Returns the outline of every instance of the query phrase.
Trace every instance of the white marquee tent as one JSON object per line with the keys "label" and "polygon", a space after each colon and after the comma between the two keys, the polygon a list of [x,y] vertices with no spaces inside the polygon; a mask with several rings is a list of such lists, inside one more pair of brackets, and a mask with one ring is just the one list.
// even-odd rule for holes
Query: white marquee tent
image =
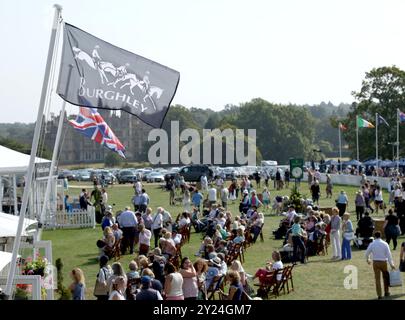
{"label": "white marquee tent", "polygon": [[[8,148],[0,145],[0,175],[19,174],[24,174],[27,172],[30,156],[30,155],[25,154]],[[43,159],[37,157],[35,163],[43,163],[50,162],[50,160]]]}

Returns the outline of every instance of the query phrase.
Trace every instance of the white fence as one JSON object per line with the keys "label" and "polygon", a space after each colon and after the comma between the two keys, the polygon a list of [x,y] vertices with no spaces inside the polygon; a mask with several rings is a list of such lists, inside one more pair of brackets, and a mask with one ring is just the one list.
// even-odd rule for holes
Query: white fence
{"label": "white fence", "polygon": [[96,224],[95,219],[95,207],[89,206],[87,210],[73,209],[72,212],[60,211],[55,212],[57,213],[48,213],[43,224],[43,229],[57,229],[80,228],[95,228]]}
{"label": "white fence", "polygon": [[[333,184],[341,185],[360,186],[360,182],[362,177],[357,175],[339,174],[330,174],[331,178]],[[379,184],[382,188],[388,189],[390,185],[391,178],[380,177],[372,176],[367,176],[367,181],[368,179],[371,183],[375,180],[377,180]],[[308,177],[307,173],[304,173],[304,177],[301,182],[302,183],[308,181]],[[322,173],[321,176],[321,182],[326,182],[326,174]]]}

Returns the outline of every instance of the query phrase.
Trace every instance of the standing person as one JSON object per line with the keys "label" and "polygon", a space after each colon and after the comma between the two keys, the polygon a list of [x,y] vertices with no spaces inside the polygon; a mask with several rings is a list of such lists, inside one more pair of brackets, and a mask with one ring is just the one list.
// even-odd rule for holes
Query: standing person
{"label": "standing person", "polygon": [[388,245],[390,244],[391,238],[393,241],[393,250],[396,250],[397,244],[397,237],[400,236],[399,220],[397,216],[394,213],[392,209],[389,209],[388,214],[385,218],[384,227],[383,225],[384,231]]}
{"label": "standing person", "polygon": [[290,174],[289,169],[287,168],[284,174],[285,186],[287,188],[289,188]]}
{"label": "standing person", "polygon": [[141,194],[142,192],[142,184],[140,180],[137,180],[134,185],[135,193],[137,194]]}
{"label": "standing person", "polygon": [[211,185],[210,189],[208,191],[208,199],[210,203],[211,206],[217,202],[217,190]]}
{"label": "standing person", "polygon": [[163,208],[161,207],[157,209],[162,212],[163,222],[163,227],[167,229],[167,230],[171,232],[172,230],[172,223],[173,223],[171,214],[166,210]]}
{"label": "standing person", "polygon": [[135,193],[133,197],[132,198],[132,202],[134,206],[134,211],[136,212],[140,210],[140,208],[141,194],[139,193]]}
{"label": "standing person", "polygon": [[112,282],[112,290],[109,297],[109,300],[126,300],[124,294],[124,293],[126,289],[126,282],[124,278],[125,277],[120,276],[118,277],[116,277]]}
{"label": "standing person", "polygon": [[130,207],[126,207],[124,212],[121,213],[117,219],[121,229],[122,229],[123,233],[122,245],[121,250],[123,255],[125,255],[127,247],[129,246],[130,250],[130,254],[133,254],[133,250],[136,233],[136,228],[138,223],[134,212],[130,210]]}
{"label": "standing person", "polygon": [[358,222],[362,217],[365,211],[365,200],[363,194],[361,190],[359,190],[356,194],[355,202],[356,212],[356,216]]}
{"label": "standing person", "polygon": [[315,179],[313,184],[311,186],[311,191],[313,203],[317,203],[317,205],[319,205],[320,189],[319,183],[317,179]]}
{"label": "standing person", "polygon": [[101,192],[97,186],[95,186],[93,191],[91,193],[90,199],[94,198],[94,201],[93,206],[95,207],[96,217],[96,221],[97,223],[101,223],[103,216],[101,209],[102,196]]}
{"label": "standing person", "polygon": [[298,216],[294,218],[294,223],[291,229],[293,245],[293,260],[295,265],[298,258],[298,250],[300,250],[300,256],[301,254],[300,260],[302,264],[305,264],[306,250],[305,245],[303,241],[303,238],[304,234],[300,224],[301,218]]}
{"label": "standing person", "polygon": [[229,192],[228,188],[224,185],[221,190],[221,194],[220,192],[222,205],[223,208],[227,209],[227,205],[229,196]]}
{"label": "standing person", "polygon": [[180,267],[179,273],[182,275],[183,279],[183,284],[182,288],[184,296],[184,300],[196,300],[198,295],[198,291],[197,274],[192,263],[188,257],[184,257],[181,262]]}
{"label": "standing person", "polygon": [[382,299],[381,278],[381,273],[382,273],[384,285],[384,292],[386,297],[390,296],[389,289],[389,274],[387,268],[387,262],[391,265],[392,269],[395,269],[395,265],[393,260],[389,246],[386,242],[381,239],[381,232],[376,231],[374,235],[375,239],[374,241],[370,243],[366,251],[365,256],[368,264],[371,264],[370,255],[372,255],[374,275],[375,275],[376,290],[378,299]]}
{"label": "standing person", "polygon": [[108,256],[102,255],[104,256],[101,256],[99,261],[100,269],[98,274],[97,275],[96,284],[93,293],[97,300],[108,300],[109,294],[109,288],[107,282],[107,281],[112,274],[112,272],[111,268],[108,264],[109,259]]}
{"label": "standing person", "polygon": [[140,199],[139,211],[143,213],[147,212],[146,211],[147,206],[149,205],[150,199],[145,189],[142,189],[142,191]]}
{"label": "standing person", "polygon": [[266,210],[269,209],[270,201],[271,201],[270,196],[270,192],[269,192],[267,187],[265,187],[262,193],[262,198],[264,207]]}
{"label": "standing person", "polygon": [[365,210],[370,210],[372,214],[374,211],[374,210],[370,205],[370,192],[368,184],[367,183],[361,187],[362,191],[362,192],[365,202]]}
{"label": "standing person", "polygon": [[183,284],[183,278],[181,274],[177,272],[175,267],[172,263],[168,262],[165,266],[164,270],[166,274],[165,282],[164,284],[164,288],[165,296],[166,300],[184,300],[183,289],[182,290]]}
{"label": "standing person", "polygon": [[374,199],[375,203],[375,208],[377,216],[378,214],[378,210],[380,207],[383,211],[384,216],[385,214],[385,207],[383,198],[383,194],[380,186],[378,185],[377,185],[374,193],[375,197]]}
{"label": "standing person", "polygon": [[331,224],[330,240],[331,240],[333,251],[333,255],[332,260],[341,260],[341,254],[340,235],[341,223],[341,219],[339,215],[339,209],[335,207],[333,208],[332,209],[332,215],[330,224]]}
{"label": "standing person", "polygon": [[152,229],[153,220],[152,213],[152,208],[148,207],[144,215],[142,215],[142,218],[144,222],[145,228],[151,231]]}
{"label": "standing person", "polygon": [[108,206],[108,195],[105,189],[106,188],[102,188],[101,192],[102,196],[101,201],[101,209],[103,214],[105,214],[105,211]]}
{"label": "standing person", "polygon": [[281,170],[278,168],[277,168],[275,180],[277,190],[280,190],[281,184]]}
{"label": "standing person", "polygon": [[162,300],[164,300],[163,299],[159,291],[152,288],[151,289],[152,279],[150,276],[142,276],[141,281],[141,286],[140,290],[136,295],[136,296],[135,300],[139,301]]}
{"label": "standing person", "polygon": [[343,235],[342,246],[342,260],[350,260],[351,258],[351,241],[354,237],[354,232],[352,223],[350,220],[350,214],[346,212],[343,216],[342,231]]}
{"label": "standing person", "polygon": [[72,299],[75,300],[85,300],[85,280],[83,272],[80,268],[74,268],[71,273],[71,276],[73,281],[69,288],[72,294]]}
{"label": "standing person", "polygon": [[345,191],[343,190],[342,190],[339,195],[337,201],[336,205],[339,210],[339,216],[342,217],[343,215],[347,210],[348,202],[348,198]]}
{"label": "standing person", "polygon": [[327,178],[326,181],[326,198],[332,198],[333,194],[333,187],[332,180],[330,174],[327,174],[326,177]]}
{"label": "standing person", "polygon": [[148,252],[149,252],[150,246],[151,235],[152,235],[150,230],[146,229],[145,225],[141,224],[139,226],[139,255],[143,255],[147,256]]}
{"label": "standing person", "polygon": [[197,189],[194,190],[192,198],[192,203],[194,207],[198,208],[198,211],[200,211],[201,201],[203,200],[203,196],[201,192]]}
{"label": "standing person", "polygon": [[161,208],[158,208],[157,212],[153,218],[152,227],[154,238],[155,248],[159,247],[158,246],[160,233],[163,227],[163,216],[161,210],[158,210]]}
{"label": "standing person", "polygon": [[208,191],[208,180],[206,174],[203,174],[201,177],[200,181],[201,185],[201,189],[204,191]]}
{"label": "standing person", "polygon": [[88,200],[88,195],[86,189],[82,189],[82,193],[81,191],[79,198],[80,209],[83,210],[87,211],[88,205],[91,205]]}
{"label": "standing person", "polygon": [[190,192],[187,188],[184,193],[183,200],[183,211],[190,212],[191,210],[191,205]]}
{"label": "standing person", "polygon": [[175,182],[173,178],[172,177],[168,183],[168,187],[167,185],[169,192],[169,204],[171,205],[175,205],[175,191],[176,187]]}

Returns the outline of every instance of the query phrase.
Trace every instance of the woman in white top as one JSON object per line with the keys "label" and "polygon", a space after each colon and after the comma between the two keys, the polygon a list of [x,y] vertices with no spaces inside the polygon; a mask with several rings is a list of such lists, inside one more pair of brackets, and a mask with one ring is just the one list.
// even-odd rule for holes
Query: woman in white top
{"label": "woman in white top", "polygon": [[197,275],[196,270],[195,270],[193,265],[188,257],[184,257],[181,262],[179,273],[182,275],[183,279],[183,284],[182,288],[183,290],[184,300],[196,300],[198,295],[198,290]]}
{"label": "woman in white top", "polygon": [[262,200],[264,206],[266,210],[269,208],[270,202],[270,194],[267,188],[264,188],[263,192],[262,193],[262,198],[263,202]]}
{"label": "woman in white top", "polygon": [[163,227],[163,216],[161,211],[160,209],[162,208],[158,208],[157,212],[153,219],[152,226],[155,242],[155,248],[158,247],[158,243],[160,234]]}
{"label": "woman in white top", "polygon": [[241,283],[243,286],[244,287],[246,287],[247,282],[247,278],[246,273],[243,268],[241,262],[238,260],[234,260],[231,265],[230,269],[235,271],[239,273],[240,277]]}
{"label": "woman in white top", "polygon": [[110,293],[109,300],[126,300],[124,294],[126,287],[126,282],[124,278],[125,277],[120,276],[116,278],[115,278],[112,284],[112,292]]}
{"label": "woman in white top", "polygon": [[377,186],[376,190],[375,191],[375,206],[376,214],[378,214],[378,210],[379,208],[383,209],[383,213],[385,214],[384,202],[383,197],[382,191],[380,187],[381,186]]}
{"label": "woman in white top", "polygon": [[127,283],[127,279],[126,274],[123,269],[121,264],[118,262],[116,262],[112,264],[112,275],[108,278],[107,283],[109,290],[110,294],[112,292],[113,288],[113,284],[116,278],[122,277],[124,281],[124,287],[126,287]]}
{"label": "woman in white top", "polygon": [[183,289],[183,277],[180,273],[176,272],[176,270],[173,264],[169,263],[167,263],[164,269],[166,275],[164,287],[164,291],[165,299],[168,300],[184,300]]}

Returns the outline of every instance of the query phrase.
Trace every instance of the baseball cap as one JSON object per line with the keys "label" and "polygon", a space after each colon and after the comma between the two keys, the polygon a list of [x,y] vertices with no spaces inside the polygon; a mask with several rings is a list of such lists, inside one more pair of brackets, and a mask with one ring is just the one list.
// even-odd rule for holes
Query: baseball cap
{"label": "baseball cap", "polygon": [[151,281],[151,277],[149,276],[142,276],[141,281],[141,283],[145,285],[145,284],[149,284]]}

